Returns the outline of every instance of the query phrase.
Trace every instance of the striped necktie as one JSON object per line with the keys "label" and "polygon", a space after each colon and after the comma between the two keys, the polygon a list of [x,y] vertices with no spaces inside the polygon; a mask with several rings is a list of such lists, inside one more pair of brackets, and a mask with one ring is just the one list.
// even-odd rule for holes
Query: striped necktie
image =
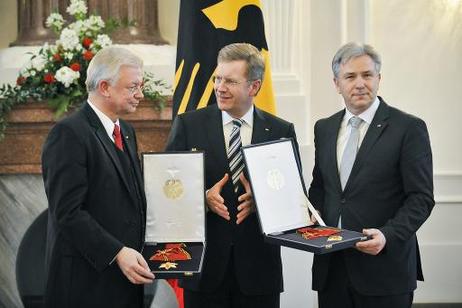
{"label": "striped necktie", "polygon": [[240,133],[240,129],[242,125],[243,121],[240,119],[233,119],[233,127],[230,136],[228,151],[228,160],[231,173],[231,176],[235,192],[237,192],[239,187],[239,177],[242,172],[244,168],[244,163],[242,158],[242,154],[240,150],[242,145]]}

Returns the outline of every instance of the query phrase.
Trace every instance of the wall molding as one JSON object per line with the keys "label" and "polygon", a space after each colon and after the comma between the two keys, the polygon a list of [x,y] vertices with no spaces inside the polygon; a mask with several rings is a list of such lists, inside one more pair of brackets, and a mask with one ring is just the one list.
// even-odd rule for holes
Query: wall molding
{"label": "wall molding", "polygon": [[436,170],[434,172],[435,200],[437,204],[454,205],[462,205],[462,170]]}

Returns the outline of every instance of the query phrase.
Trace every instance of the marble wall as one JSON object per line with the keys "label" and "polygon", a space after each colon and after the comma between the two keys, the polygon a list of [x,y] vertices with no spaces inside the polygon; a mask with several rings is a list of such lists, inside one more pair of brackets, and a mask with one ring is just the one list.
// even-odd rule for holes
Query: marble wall
{"label": "marble wall", "polygon": [[0,178],[0,287],[0,307],[10,308],[22,306],[16,286],[15,268],[17,251],[21,240],[28,227],[41,212],[45,210],[47,206],[47,202],[42,179],[40,175],[2,175]]}

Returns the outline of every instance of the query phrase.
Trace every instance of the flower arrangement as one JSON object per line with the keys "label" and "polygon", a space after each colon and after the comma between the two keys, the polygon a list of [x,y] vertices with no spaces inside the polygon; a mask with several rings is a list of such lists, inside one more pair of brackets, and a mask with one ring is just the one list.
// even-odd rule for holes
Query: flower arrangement
{"label": "flower arrangement", "polygon": [[[59,117],[71,107],[80,105],[87,95],[85,86],[86,72],[89,62],[98,51],[112,44],[109,33],[117,27],[117,22],[112,20],[105,23],[100,16],[93,15],[87,16],[87,6],[83,0],[72,0],[66,10],[76,21],[67,24],[62,15],[55,13],[50,14],[46,21],[46,26],[54,30],[58,37],[54,45],[44,44],[37,53],[31,55],[30,61],[21,69],[15,85],[5,84],[0,87],[0,141],[4,136],[4,131],[7,125],[6,116],[14,105],[25,103],[30,100],[41,101],[47,101],[48,105],[55,111],[55,117]],[[164,82],[156,79],[149,73],[145,73],[144,80],[143,94],[148,99],[160,102],[159,108],[163,106],[164,100],[159,90],[167,88]]]}

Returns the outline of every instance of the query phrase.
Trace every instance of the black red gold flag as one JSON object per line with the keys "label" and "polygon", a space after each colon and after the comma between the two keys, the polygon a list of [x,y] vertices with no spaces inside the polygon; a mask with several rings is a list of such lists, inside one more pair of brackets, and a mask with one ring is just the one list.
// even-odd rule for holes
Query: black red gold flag
{"label": "black red gold flag", "polygon": [[186,111],[202,108],[216,102],[213,92],[213,86],[212,77],[216,67],[216,60],[218,52],[222,47],[231,43],[243,42],[252,44],[262,52],[265,58],[266,70],[262,87],[256,99],[256,105],[260,108],[271,113],[275,114],[275,107],[268,48],[265,36],[263,18],[260,0],[181,0],[179,26],[173,101],[173,117]]}

